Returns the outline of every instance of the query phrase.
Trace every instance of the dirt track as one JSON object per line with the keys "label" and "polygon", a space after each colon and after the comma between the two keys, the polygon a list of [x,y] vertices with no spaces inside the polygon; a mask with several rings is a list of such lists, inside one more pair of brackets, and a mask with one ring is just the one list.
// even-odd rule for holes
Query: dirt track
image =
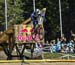
{"label": "dirt track", "polygon": [[[69,62],[64,63],[66,62],[60,62],[48,63],[44,62],[42,63],[26,63],[22,65],[75,65],[75,62],[72,63],[72,62],[67,63]],[[0,63],[0,65],[21,65],[21,63]]]}
{"label": "dirt track", "polygon": [[[46,62],[43,62],[39,63],[26,63],[22,65],[75,65],[75,62],[50,62],[52,63],[48,62],[50,63]],[[8,57],[3,53],[5,52],[0,51],[0,60],[4,60]],[[21,65],[21,63],[0,63],[0,65]]]}

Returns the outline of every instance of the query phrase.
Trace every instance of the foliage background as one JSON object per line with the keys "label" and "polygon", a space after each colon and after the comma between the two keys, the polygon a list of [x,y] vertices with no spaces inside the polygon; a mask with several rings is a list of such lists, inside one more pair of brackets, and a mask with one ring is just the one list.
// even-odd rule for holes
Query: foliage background
{"label": "foliage background", "polygon": [[[60,27],[59,23],[60,25],[59,16],[59,0],[36,0],[36,8],[42,9],[42,8],[46,7],[47,8],[46,15],[46,21],[44,22],[45,32],[45,39],[48,40],[55,39],[55,38],[60,36]],[[8,12],[8,25],[10,28],[11,23],[16,24],[18,24],[22,22],[28,18],[30,17],[30,15],[33,11],[33,1],[31,0],[7,0]],[[61,0],[62,12],[62,20],[63,24],[62,22],[63,26],[63,32],[68,39],[68,36],[70,36],[70,31],[73,30],[71,31],[75,32],[75,27],[74,29],[75,23],[75,4],[74,6],[75,0]],[[4,25],[5,25],[5,17],[4,14],[5,16],[4,9],[5,5],[4,4],[4,0],[0,0],[0,23]]]}

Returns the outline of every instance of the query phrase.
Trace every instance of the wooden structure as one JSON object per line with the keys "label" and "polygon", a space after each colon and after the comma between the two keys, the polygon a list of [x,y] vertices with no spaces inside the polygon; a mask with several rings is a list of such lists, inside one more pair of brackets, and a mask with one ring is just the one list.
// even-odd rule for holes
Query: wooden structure
{"label": "wooden structure", "polygon": [[[12,59],[12,57],[14,57],[14,55],[12,55],[12,52],[15,46],[16,47],[16,49],[19,55],[16,56],[20,57],[20,59],[23,59],[23,57],[24,55],[23,54],[26,47],[25,44],[23,44],[24,46],[21,52],[20,52],[16,43],[18,43],[18,41],[15,40],[16,39],[16,36],[14,35],[19,34],[16,32],[16,28],[18,28],[19,27],[19,25],[13,25],[10,28],[8,28],[8,30],[5,31],[1,36],[0,38],[0,46],[2,46],[5,53],[9,57],[7,59],[9,59],[9,60]],[[40,39],[42,39],[43,38],[43,42],[44,42],[44,28],[43,28],[43,25],[38,25],[36,30],[37,32],[40,31]],[[27,20],[22,23],[22,24],[19,24],[22,25],[23,28],[22,29],[25,28],[25,26],[33,26],[31,22],[31,18],[28,18]],[[22,43],[31,43],[30,45],[31,45],[31,56],[33,57],[33,48],[34,48],[34,46],[33,43],[37,42],[36,40],[34,42],[33,41],[27,42],[28,40],[22,42]],[[43,12],[45,12],[46,11],[46,8],[42,9]],[[34,33],[35,34],[35,32],[33,32],[29,34],[33,34]],[[28,25],[28,23],[31,23],[30,25]],[[23,35],[26,35],[26,33],[23,34]],[[16,28],[13,27],[15,26]],[[41,35],[41,33],[43,34]],[[31,28],[31,27],[30,27]],[[17,29],[18,30],[18,29]],[[40,30],[39,29],[40,29]],[[15,33],[14,33],[15,32]],[[20,42],[21,42],[21,41]]]}

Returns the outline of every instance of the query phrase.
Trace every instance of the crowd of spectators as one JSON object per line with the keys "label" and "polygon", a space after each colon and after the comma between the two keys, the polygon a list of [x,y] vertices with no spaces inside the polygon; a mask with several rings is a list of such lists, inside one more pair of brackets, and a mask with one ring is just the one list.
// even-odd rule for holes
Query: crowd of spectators
{"label": "crowd of spectators", "polygon": [[75,37],[72,37],[69,41],[65,38],[67,37],[61,37],[63,38],[58,38],[55,40],[51,40],[51,42],[49,44],[48,42],[46,43],[50,45],[50,52],[53,53],[57,52],[60,53],[75,53]]}

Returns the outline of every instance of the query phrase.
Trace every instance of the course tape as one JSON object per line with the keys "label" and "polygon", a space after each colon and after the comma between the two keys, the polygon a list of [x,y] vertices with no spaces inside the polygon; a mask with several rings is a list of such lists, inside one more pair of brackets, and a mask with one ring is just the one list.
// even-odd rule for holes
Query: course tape
{"label": "course tape", "polygon": [[14,63],[27,62],[75,62],[75,60],[55,60],[46,59],[42,60],[0,60],[0,63]]}

